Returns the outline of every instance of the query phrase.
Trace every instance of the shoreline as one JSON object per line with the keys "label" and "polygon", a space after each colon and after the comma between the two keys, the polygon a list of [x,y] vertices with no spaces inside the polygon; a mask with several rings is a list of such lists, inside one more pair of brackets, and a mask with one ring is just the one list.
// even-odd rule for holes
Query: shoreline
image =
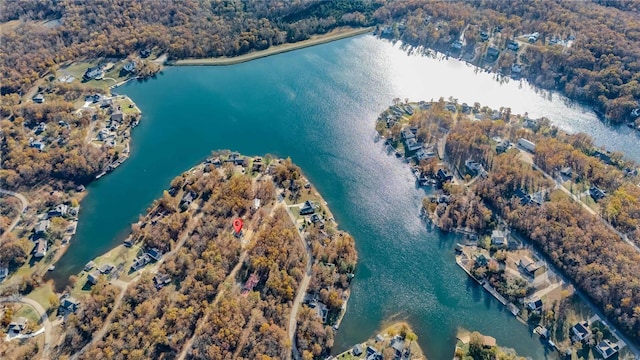
{"label": "shoreline", "polygon": [[291,51],[322,44],[347,38],[372,32],[376,28],[372,27],[366,28],[342,28],[336,29],[326,34],[313,36],[308,39],[293,43],[287,43],[270,47],[264,50],[256,51],[241,55],[232,57],[202,58],[177,60],[175,61],[167,62],[167,65],[176,66],[221,66],[232,65],[250,61]]}

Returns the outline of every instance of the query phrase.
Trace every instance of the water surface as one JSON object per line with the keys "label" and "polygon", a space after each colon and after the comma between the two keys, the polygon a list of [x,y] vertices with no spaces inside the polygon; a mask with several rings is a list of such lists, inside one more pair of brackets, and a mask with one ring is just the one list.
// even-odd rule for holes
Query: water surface
{"label": "water surface", "polygon": [[594,114],[578,106],[571,106],[559,96],[538,93],[525,84],[514,81],[501,85],[488,73],[475,73],[474,68],[453,60],[442,61],[419,56],[410,56],[392,44],[366,35],[231,66],[219,67],[180,67],[167,69],[156,79],[141,83],[132,82],[114,91],[130,95],[143,112],[143,121],[134,131],[130,159],[114,172],[89,186],[89,193],[83,202],[78,232],[70,248],[57,265],[53,275],[60,285],[70,275],[78,272],[86,262],[122,241],[131,226],[174,177],[203,159],[214,149],[231,149],[249,155],[273,154],[292,158],[321,192],[342,228],[354,236],[360,259],[346,316],[336,337],[336,350],[341,350],[374,334],[384,319],[407,319],[419,335],[419,341],[430,359],[451,359],[457,327],[477,330],[497,338],[499,344],[515,348],[520,354],[537,359],[545,358],[545,350],[527,327],[521,324],[496,301],[473,283],[455,263],[453,251],[455,240],[452,236],[429,231],[418,216],[423,191],[416,188],[407,165],[386,154],[381,145],[373,142],[375,118],[396,97],[423,100],[453,97],[460,102],[478,102],[495,108],[510,106],[513,114],[528,112],[531,117],[546,116],[563,129],[588,133],[610,150],[624,150],[629,158],[640,160],[639,139],[626,128],[612,129],[601,124]]}

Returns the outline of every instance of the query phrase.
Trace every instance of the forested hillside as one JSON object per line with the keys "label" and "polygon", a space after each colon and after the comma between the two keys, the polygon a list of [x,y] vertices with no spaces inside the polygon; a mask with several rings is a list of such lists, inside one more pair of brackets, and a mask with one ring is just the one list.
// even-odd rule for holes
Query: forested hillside
{"label": "forested hillside", "polygon": [[65,61],[106,56],[124,56],[143,49],[157,49],[168,54],[170,58],[233,56],[283,43],[303,40],[314,34],[321,34],[339,26],[369,26],[372,12],[379,5],[367,0],[330,2],[311,0],[205,1],[190,0],[180,1],[100,0],[90,2],[38,0],[14,0],[2,2],[0,16],[2,23],[2,67],[0,75],[3,79],[1,90],[3,95],[28,89],[39,77]]}
{"label": "forested hillside", "polygon": [[[596,111],[616,123],[632,120],[631,111],[639,107],[640,91],[640,10],[636,1],[560,1],[556,0],[476,1],[444,1],[411,0],[391,2],[374,12],[374,20],[379,23],[392,24],[396,22],[395,32],[388,35],[400,38],[407,43],[449,51],[453,42],[461,40],[462,53],[467,52],[474,62],[482,64],[488,46],[500,50],[494,69],[505,74],[510,74],[513,64],[519,64],[518,72],[535,84],[547,89],[556,89],[566,94],[569,98],[594,105]],[[520,47],[508,50],[507,45],[512,41]]]}

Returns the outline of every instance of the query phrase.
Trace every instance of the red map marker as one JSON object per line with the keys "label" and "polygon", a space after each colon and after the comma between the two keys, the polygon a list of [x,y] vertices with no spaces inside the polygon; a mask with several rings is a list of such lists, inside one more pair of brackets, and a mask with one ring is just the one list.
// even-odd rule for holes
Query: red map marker
{"label": "red map marker", "polygon": [[239,234],[240,233],[242,229],[243,223],[242,219],[239,218],[233,221],[233,226],[235,230],[235,232]]}

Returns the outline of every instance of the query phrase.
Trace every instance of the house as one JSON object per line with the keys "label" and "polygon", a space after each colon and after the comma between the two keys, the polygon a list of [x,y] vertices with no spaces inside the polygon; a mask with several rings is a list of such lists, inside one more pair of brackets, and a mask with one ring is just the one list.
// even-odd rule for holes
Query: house
{"label": "house", "polygon": [[469,159],[465,161],[465,167],[468,173],[473,176],[480,176],[484,178],[486,178],[488,175],[482,164],[481,164],[470,159]]}
{"label": "house", "polygon": [[39,134],[45,131],[46,129],[46,123],[42,122],[40,122],[36,128],[35,130],[35,134]]}
{"label": "house", "polygon": [[362,355],[364,349],[362,344],[356,344],[352,349],[352,353],[354,356],[358,356]]}
{"label": "house", "polygon": [[86,71],[83,76],[83,77],[86,81],[96,79],[102,76],[102,69],[99,65],[95,67],[89,67]]}
{"label": "house", "polygon": [[184,210],[188,209],[193,201],[197,196],[196,192],[191,191],[187,191],[183,196],[180,202],[179,207]]}
{"label": "house", "polygon": [[532,153],[535,153],[535,143],[523,138],[520,138],[518,141],[518,145],[525,150],[526,150]]}
{"label": "house", "polygon": [[123,114],[121,110],[115,110],[110,116],[110,120],[112,121],[123,122]]}
{"label": "house", "polygon": [[56,217],[62,217],[66,215],[70,206],[64,204],[60,204],[56,206],[51,210],[47,214],[49,218]]}
{"label": "house", "polygon": [[65,316],[71,313],[75,313],[77,310],[79,306],[79,301],[75,299],[70,297],[65,297],[60,303],[59,309],[59,313]]}
{"label": "house", "polygon": [[412,138],[405,141],[405,150],[410,153],[413,153],[417,151],[422,148],[422,143],[416,141],[416,139]]}
{"label": "house", "polygon": [[94,261],[90,261],[85,265],[83,270],[88,272],[89,271],[95,267],[96,265]]}
{"label": "house", "polygon": [[534,33],[528,36],[528,42],[531,43],[535,43],[538,39],[540,35],[538,32],[534,32]]}
{"label": "house", "polygon": [[522,205],[527,205],[531,203],[532,201],[531,195],[530,195],[523,190],[524,189],[519,188],[514,192],[514,196],[519,198]]}
{"label": "house", "polygon": [[107,274],[111,273],[114,268],[116,268],[112,265],[110,264],[105,264],[99,268],[99,272],[102,274]]}
{"label": "house", "polygon": [[407,140],[411,139],[415,139],[415,134],[408,128],[404,128],[401,133],[402,140],[406,142]]}
{"label": "house", "polygon": [[0,283],[4,281],[8,276],[9,275],[9,271],[8,267],[4,266],[0,266]]}
{"label": "house", "polygon": [[485,266],[488,264],[488,260],[486,256],[483,254],[478,254],[480,255],[476,255],[474,259],[476,267],[480,267]]}
{"label": "house", "polygon": [[571,177],[572,175],[572,168],[569,166],[565,166],[560,169],[560,174],[563,176],[567,177]]}
{"label": "house", "polygon": [[159,249],[155,248],[150,248],[146,253],[149,257],[149,258],[154,260],[155,261],[160,261],[162,257],[163,254],[162,253]]}
{"label": "house", "polygon": [[535,119],[533,119],[526,117],[523,121],[523,126],[527,128],[533,129],[537,127],[538,123],[539,122]]}
{"label": "house", "polygon": [[507,140],[506,140],[499,142],[496,146],[496,151],[498,154],[506,152],[509,148],[510,146],[510,142]]}
{"label": "house", "polygon": [[305,201],[305,202],[300,210],[300,214],[303,215],[309,215],[314,213],[315,211],[315,209],[312,203],[309,200]]}
{"label": "house", "polygon": [[595,186],[591,186],[589,190],[589,195],[596,201],[597,201],[605,197],[606,195],[604,191]]}
{"label": "house", "polygon": [[102,108],[108,108],[113,106],[113,99],[111,98],[107,98],[109,99],[103,99],[100,106]]}
{"label": "house", "polygon": [[611,154],[608,150],[604,152],[600,150],[596,150],[593,155],[595,157],[596,157],[606,164],[611,165],[612,165]]}
{"label": "house", "polygon": [[401,358],[405,348],[405,344],[404,340],[400,337],[398,336],[394,336],[391,341],[391,342],[390,346],[395,350],[396,358]]}
{"label": "house", "polygon": [[461,50],[463,46],[463,43],[461,41],[457,40],[451,44],[451,46],[452,50],[457,51]]}
{"label": "house", "polygon": [[436,176],[440,183],[444,183],[453,179],[453,175],[449,174],[446,170],[442,169],[439,169],[437,172]]}
{"label": "house", "polygon": [[94,285],[97,283],[101,274],[99,274],[101,273],[97,270],[90,273],[87,278],[87,282]]}
{"label": "house", "polygon": [[587,340],[591,337],[592,333],[590,329],[589,328],[587,320],[582,322],[578,323],[571,328],[570,330],[571,334],[571,337],[574,342],[581,342]]}
{"label": "house", "polygon": [[142,58],[146,58],[150,56],[151,52],[151,50],[149,49],[144,49],[140,51],[140,57]]}
{"label": "house", "polygon": [[141,256],[136,258],[132,264],[130,268],[132,272],[138,270],[151,261],[149,257],[146,253]]}
{"label": "house", "polygon": [[522,68],[520,64],[514,63],[511,68],[511,73],[514,75],[520,75],[522,70]]}
{"label": "house", "polygon": [[496,48],[492,46],[489,46],[486,53],[486,57],[487,61],[493,62],[493,61],[497,60],[498,57],[500,53],[500,51]]}
{"label": "house", "polygon": [[371,346],[367,346],[365,355],[365,360],[382,360],[383,358],[382,354],[376,350],[376,349]]}
{"label": "house", "polygon": [[524,272],[532,276],[535,276],[539,274],[544,272],[545,268],[544,266],[545,265],[540,262],[535,262],[531,259],[527,257],[522,257],[519,262],[519,266],[521,267]]}
{"label": "house", "polygon": [[448,103],[445,105],[445,109],[450,112],[456,112],[457,110],[457,108],[455,104],[453,103]]}
{"label": "house", "polygon": [[483,336],[483,347],[488,348],[492,348],[496,346],[497,346],[497,344],[496,339],[490,336]]}
{"label": "house", "polygon": [[29,147],[34,148],[40,151],[43,151],[45,147],[45,144],[39,141],[34,141],[29,144]]}
{"label": "house", "polygon": [[47,219],[45,219],[38,222],[34,230],[35,231],[35,235],[39,236],[43,236],[46,235],[50,225],[50,221]]}
{"label": "house", "polygon": [[519,43],[515,41],[511,40],[512,41],[508,41],[507,45],[507,49],[517,52],[519,49]]}
{"label": "house", "polygon": [[487,41],[489,39],[489,35],[486,31],[482,31],[481,33],[480,31],[480,38],[482,42]]}
{"label": "house", "polygon": [[316,306],[315,308],[318,315],[322,320],[323,323],[326,323],[328,314],[328,307],[323,303],[318,301],[316,302]]}
{"label": "house", "polygon": [[128,73],[132,73],[136,71],[136,62],[134,61],[130,61],[123,66],[123,71]]}
{"label": "house", "polygon": [[541,299],[537,299],[527,303],[527,309],[532,312],[538,312],[542,310],[542,308],[543,304]]}
{"label": "house", "polygon": [[18,334],[25,330],[27,323],[27,319],[24,317],[20,317],[10,323],[8,327],[9,332],[13,332],[14,334]]}
{"label": "house", "polygon": [[471,111],[471,107],[466,103],[462,103],[461,107],[461,111],[465,114],[469,114]]}
{"label": "house", "polygon": [[36,246],[34,250],[34,257],[39,258],[46,256],[46,253],[48,249],[48,244],[46,240],[41,239],[36,241]]}
{"label": "house", "polygon": [[43,103],[45,99],[44,98],[43,94],[41,94],[39,93],[32,98],[33,102],[38,103]]}
{"label": "house", "polygon": [[617,343],[612,343],[610,340],[606,339],[600,342],[595,348],[596,351],[605,359],[606,359],[612,356],[617,353],[620,349]]}
{"label": "house", "polygon": [[506,232],[498,230],[493,230],[491,237],[491,244],[498,246],[508,245],[508,237]]}
{"label": "house", "polygon": [[133,246],[133,240],[130,236],[128,237],[123,241],[123,244],[125,247],[129,247]]}
{"label": "house", "polygon": [[159,290],[170,283],[171,281],[171,277],[167,274],[163,273],[159,273],[154,276],[153,281],[155,286],[157,290]]}

